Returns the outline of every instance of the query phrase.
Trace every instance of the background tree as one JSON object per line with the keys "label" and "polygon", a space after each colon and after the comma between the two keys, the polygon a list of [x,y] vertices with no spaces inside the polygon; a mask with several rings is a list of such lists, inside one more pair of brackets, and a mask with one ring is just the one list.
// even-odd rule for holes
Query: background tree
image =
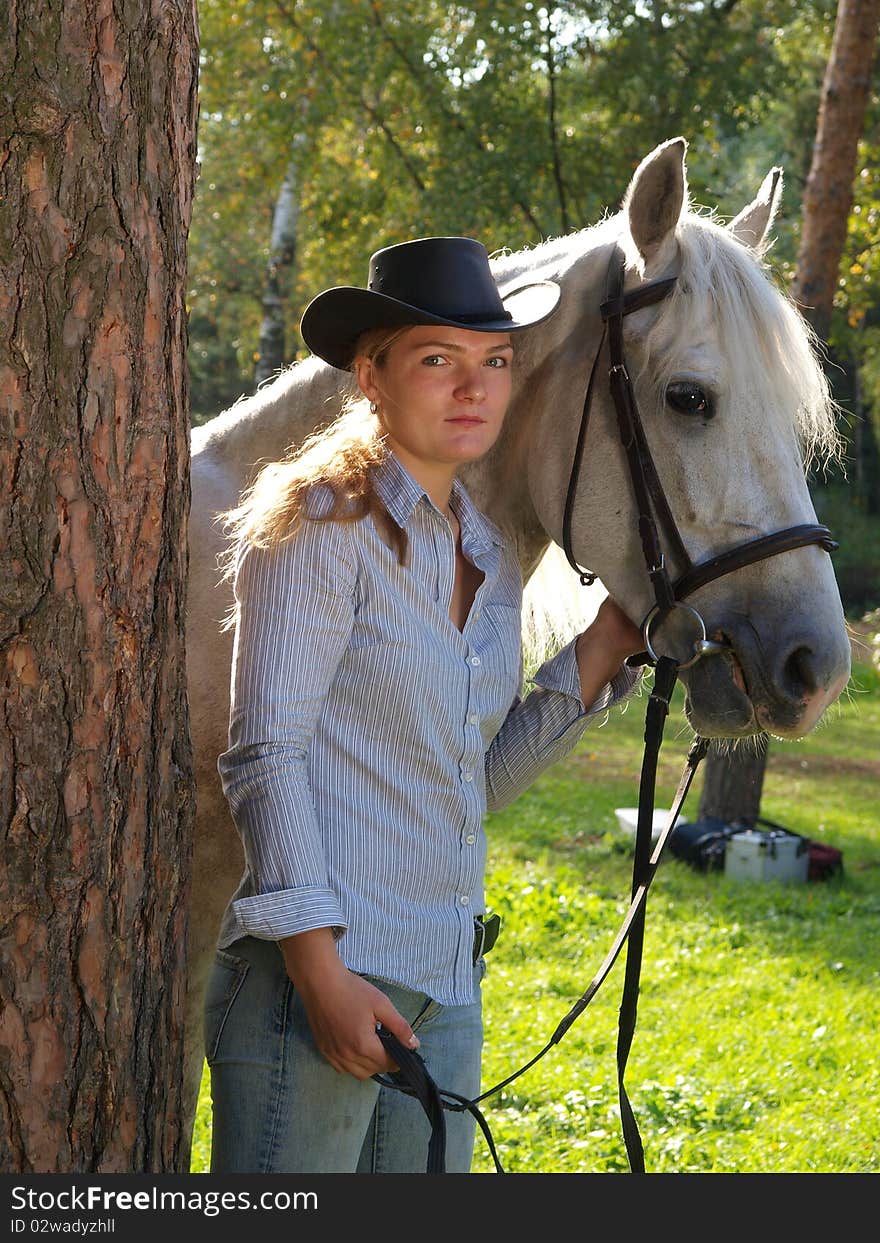
{"label": "background tree", "polygon": [[0,203],[0,497],[0,818],[4,847],[0,891],[0,1165],[6,1172],[169,1171],[188,1168],[181,1147],[180,1108],[186,902],[193,796],[185,690],[184,639],[188,465],[185,275],[195,162],[197,40],[195,4],[163,0],[112,7],[87,0],[24,0],[0,12]]}
{"label": "background tree", "polygon": [[873,341],[864,335],[873,317],[871,278],[877,274],[872,256],[876,210],[871,134],[872,81],[880,19],[880,0],[840,0],[832,45],[825,72],[816,135],[804,197],[801,234],[792,291],[822,341],[827,344],[832,365],[828,370],[846,411],[846,426],[854,501],[869,512],[880,513],[877,440],[870,412],[870,380],[866,394],[863,372]]}
{"label": "background tree", "polygon": [[293,143],[294,149],[278,195],[273,216],[270,249],[262,301],[263,311],[255,373],[255,387],[259,386],[281,370],[285,363],[285,325],[284,304],[288,274],[295,261],[299,207],[299,162],[296,151],[304,142],[303,134],[296,134]]}
{"label": "background tree", "polygon": [[[798,43],[809,50],[821,35],[827,0],[803,8],[789,0],[653,4],[582,2],[545,6],[517,0],[450,4],[436,0],[350,0],[334,9],[321,0],[201,0],[202,50],[200,143],[204,173],[198,192],[189,299],[193,312],[194,418],[218,412],[202,391],[202,324],[215,324],[213,339],[234,344],[240,377],[226,404],[251,388],[262,315],[263,273],[270,258],[272,214],[296,135],[308,141],[299,165],[299,219],[296,260],[285,307],[287,363],[303,352],[296,325],[306,301],[315,291],[340,281],[361,281],[365,257],[376,247],[422,233],[466,232],[496,247],[519,248],[597,221],[617,204],[637,162],[657,141],[681,131],[691,140],[689,170],[693,193],[738,210],[778,158],[776,149],[743,151],[743,141],[757,129],[774,95],[802,95],[803,56],[790,55],[785,37],[796,21]],[[207,344],[205,365],[217,349]]]}
{"label": "background tree", "polygon": [[880,13],[880,0],[839,0],[833,40],[824,76],[812,160],[803,198],[801,234],[793,294],[821,340],[827,341],[831,324],[832,308],[853,200],[854,173],[869,100]]}

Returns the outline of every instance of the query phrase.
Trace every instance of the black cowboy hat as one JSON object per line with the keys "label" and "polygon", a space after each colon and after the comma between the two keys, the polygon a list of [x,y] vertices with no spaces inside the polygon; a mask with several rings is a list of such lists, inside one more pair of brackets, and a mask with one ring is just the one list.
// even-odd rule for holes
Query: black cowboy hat
{"label": "black cowboy hat", "polygon": [[545,320],[556,308],[560,294],[559,285],[549,281],[532,282],[501,294],[491,272],[488,253],[480,242],[466,237],[431,237],[409,241],[378,250],[371,256],[367,288],[340,286],[323,291],[312,300],[303,314],[300,331],[311,352],[339,369],[350,369],[356,343],[361,334],[372,328],[436,324],[490,333],[513,332]]}

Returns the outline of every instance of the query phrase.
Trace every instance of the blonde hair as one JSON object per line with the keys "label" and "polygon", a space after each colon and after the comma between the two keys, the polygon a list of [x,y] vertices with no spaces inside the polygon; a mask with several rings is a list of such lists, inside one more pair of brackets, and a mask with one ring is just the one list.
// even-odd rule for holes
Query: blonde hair
{"label": "blonde hair", "polygon": [[[392,520],[374,488],[372,471],[387,458],[389,451],[377,416],[365,397],[349,396],[344,401],[342,412],[332,423],[291,448],[282,460],[266,464],[242,494],[238,505],[216,517],[230,539],[227,547],[218,560],[224,579],[233,579],[239,550],[245,542],[262,549],[270,549],[293,536],[304,520],[319,522],[356,522],[370,514],[402,564],[407,556],[407,534]],[[371,329],[357,340],[354,357],[364,356],[381,368],[391,347],[411,326]],[[330,489],[333,498],[329,508],[320,514],[308,513],[311,490],[322,485]]]}

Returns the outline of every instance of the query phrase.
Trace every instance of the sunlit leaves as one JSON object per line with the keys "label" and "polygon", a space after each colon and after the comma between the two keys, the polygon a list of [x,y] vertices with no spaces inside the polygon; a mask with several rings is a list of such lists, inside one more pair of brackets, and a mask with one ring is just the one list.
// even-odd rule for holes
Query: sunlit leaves
{"label": "sunlit leaves", "polygon": [[200,0],[202,52],[199,184],[190,246],[191,304],[214,315],[221,335],[241,340],[239,357],[245,374],[255,347],[274,202],[291,161],[295,166],[300,208],[294,278],[288,287],[288,357],[303,349],[296,327],[305,302],[323,286],[364,280],[368,255],[378,246],[425,233],[464,233],[484,239],[490,248],[518,248],[590,223],[616,209],[636,164],[657,143],[680,132],[689,139],[689,176],[694,199],[733,216],[756,190],[771,164],[784,163],[788,182],[773,261],[790,264],[800,176],[808,164],[818,90],[833,18],[832,0],[649,3],[570,0],[549,7],[522,0],[343,0]]}

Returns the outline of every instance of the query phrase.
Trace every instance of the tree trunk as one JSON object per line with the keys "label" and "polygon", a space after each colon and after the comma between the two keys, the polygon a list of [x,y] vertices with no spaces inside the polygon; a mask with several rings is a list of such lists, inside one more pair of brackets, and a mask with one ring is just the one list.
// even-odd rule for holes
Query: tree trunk
{"label": "tree trunk", "polygon": [[804,194],[802,232],[792,293],[823,342],[828,339],[834,294],[838,284],[840,262],[846,239],[848,217],[852,206],[854,171],[870,89],[880,13],[880,0],[839,0],[831,51],[824,76],[812,162]]}
{"label": "tree trunk", "polygon": [[698,808],[698,819],[716,818],[728,823],[741,820],[752,823],[759,815],[767,752],[762,748],[759,752],[747,744],[738,746],[729,753],[721,754],[712,748],[704,761],[703,781]]}
{"label": "tree trunk", "polygon": [[4,138],[0,172],[0,822],[4,865],[0,873],[0,1169],[15,1173],[176,1171],[183,1161],[180,1112],[187,889],[194,797],[185,688],[184,632],[189,466],[185,305],[186,246],[194,185],[198,35],[194,0],[20,0],[0,13],[0,131]]}
{"label": "tree trunk", "polygon": [[[263,315],[255,377],[257,387],[283,369],[285,365],[285,313],[284,308],[285,276],[295,262],[299,208],[298,185],[299,157],[295,153],[289,164],[275,205],[270,252],[263,298]],[[305,140],[302,135],[294,139],[294,150],[303,145]]]}

